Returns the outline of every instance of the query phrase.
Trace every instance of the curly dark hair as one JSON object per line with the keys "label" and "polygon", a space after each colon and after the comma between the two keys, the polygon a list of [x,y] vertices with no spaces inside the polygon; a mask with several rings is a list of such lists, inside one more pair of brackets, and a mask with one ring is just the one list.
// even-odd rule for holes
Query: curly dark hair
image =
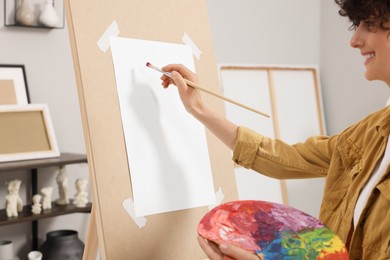
{"label": "curly dark hair", "polygon": [[389,30],[390,28],[385,23],[390,20],[390,0],[334,0],[340,7],[339,13],[341,16],[348,17],[351,22],[352,22],[351,29],[354,29],[359,26],[360,22],[364,21],[368,21],[372,24],[377,24],[381,28],[385,30]]}

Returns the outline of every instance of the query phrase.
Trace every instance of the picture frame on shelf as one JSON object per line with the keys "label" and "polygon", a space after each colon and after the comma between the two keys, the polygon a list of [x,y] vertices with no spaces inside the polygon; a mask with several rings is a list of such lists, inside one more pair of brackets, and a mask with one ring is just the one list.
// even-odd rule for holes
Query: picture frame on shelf
{"label": "picture frame on shelf", "polygon": [[58,19],[58,22],[53,26],[47,26],[41,23],[39,20],[41,13],[43,12],[44,6],[47,0],[28,0],[29,9],[30,9],[32,17],[32,22],[27,25],[18,23],[16,17],[16,13],[17,9],[21,3],[22,0],[4,0],[4,25],[7,27],[22,27],[31,28],[54,29],[60,29],[64,28],[65,20],[64,4],[64,0],[52,0],[54,9]]}
{"label": "picture frame on shelf", "polygon": [[25,65],[18,65],[0,64],[0,105],[25,105],[29,103],[29,96],[26,76],[25,69]]}
{"label": "picture frame on shelf", "polygon": [[8,105],[0,106],[0,143],[2,144],[0,147],[0,162],[4,162],[26,160],[59,157],[60,154],[50,116],[49,109],[47,104],[30,104],[26,105]]}

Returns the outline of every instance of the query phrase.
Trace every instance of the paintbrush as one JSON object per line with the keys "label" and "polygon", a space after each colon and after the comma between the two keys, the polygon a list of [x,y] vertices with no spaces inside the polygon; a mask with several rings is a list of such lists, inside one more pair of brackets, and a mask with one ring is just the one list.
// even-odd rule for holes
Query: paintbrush
{"label": "paintbrush", "polygon": [[[256,113],[266,117],[271,117],[267,114],[259,111],[245,105],[233,100],[214,92],[193,82],[186,79],[184,79],[184,80],[188,86],[194,88],[212,95],[221,99],[229,102],[236,105]],[[147,62],[146,65],[148,67],[158,71],[169,77],[171,77],[171,73],[164,71],[161,69],[157,67],[152,65],[151,63]]]}

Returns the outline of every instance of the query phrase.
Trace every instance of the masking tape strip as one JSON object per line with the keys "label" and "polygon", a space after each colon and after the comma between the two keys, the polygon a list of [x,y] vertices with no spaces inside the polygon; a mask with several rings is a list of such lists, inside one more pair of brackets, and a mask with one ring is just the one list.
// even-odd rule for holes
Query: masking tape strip
{"label": "masking tape strip", "polygon": [[210,210],[217,206],[221,204],[225,196],[220,186],[218,190],[215,194],[216,200],[216,204],[212,205],[209,205],[209,210]]}
{"label": "masking tape strip", "polygon": [[184,33],[182,40],[184,44],[190,46],[192,49],[193,54],[197,59],[198,61],[200,58],[200,56],[202,52],[196,45],[192,40],[187,33]]}
{"label": "masking tape strip", "polygon": [[112,36],[114,37],[119,35],[119,30],[117,22],[114,20],[99,39],[97,42],[98,47],[104,52],[106,52],[110,46],[110,44],[109,37]]}
{"label": "masking tape strip", "polygon": [[133,200],[131,198],[127,198],[129,199],[124,200],[122,204],[122,205],[133,220],[138,226],[140,228],[144,227],[146,225],[147,219],[144,217],[137,217],[135,213],[135,209]]}

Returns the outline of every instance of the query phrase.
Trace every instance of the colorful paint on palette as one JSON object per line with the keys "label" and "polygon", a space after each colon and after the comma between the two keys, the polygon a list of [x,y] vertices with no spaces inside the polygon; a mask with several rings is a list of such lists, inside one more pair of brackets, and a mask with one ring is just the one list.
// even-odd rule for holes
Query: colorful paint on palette
{"label": "colorful paint on palette", "polygon": [[336,234],[315,218],[297,209],[281,204],[262,201],[258,201],[246,200],[229,202],[218,206],[206,214],[199,223],[198,230],[199,235],[218,244],[225,241],[252,252],[263,254],[265,260],[282,259],[308,259],[329,260],[334,259],[340,260],[349,259],[347,250],[344,244]]}

